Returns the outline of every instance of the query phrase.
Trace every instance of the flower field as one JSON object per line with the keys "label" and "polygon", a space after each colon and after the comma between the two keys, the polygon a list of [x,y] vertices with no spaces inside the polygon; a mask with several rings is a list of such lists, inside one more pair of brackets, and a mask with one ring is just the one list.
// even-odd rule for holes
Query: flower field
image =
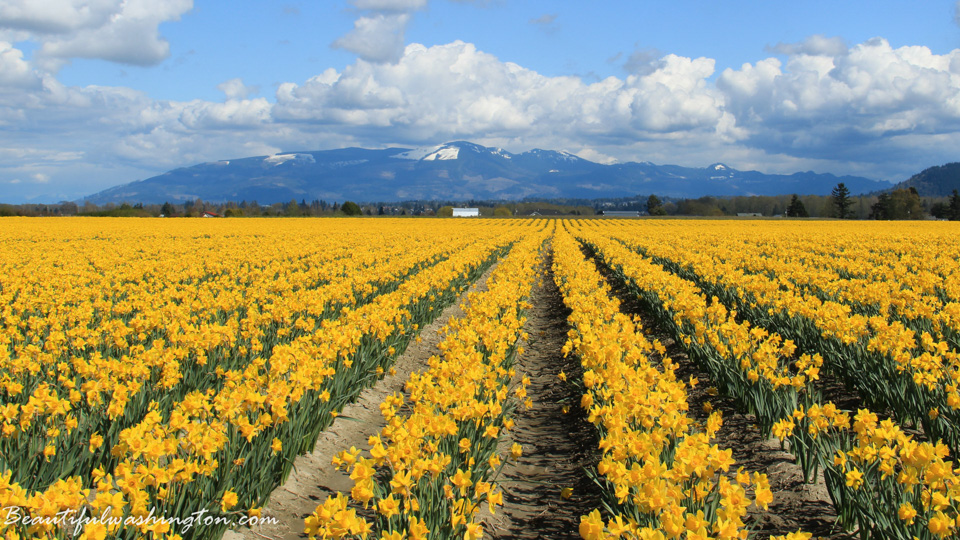
{"label": "flower field", "polygon": [[[580,397],[563,411],[584,420],[559,424],[592,432],[592,464],[581,469],[593,498],[556,484],[554,507],[581,502],[568,538],[810,538],[803,527],[772,531],[757,526],[757,516],[774,510],[778,495],[767,470],[739,465],[722,433],[723,413],[692,410],[689,393],[700,384],[731,401],[759,434],[782,444],[806,482],[826,488],[836,534],[867,538],[942,538],[960,535],[960,387],[960,244],[954,223],[639,220],[185,219],[10,218],[0,221],[0,532],[7,538],[215,538],[257,530],[257,520],[273,515],[272,494],[281,489],[300,455],[313,452],[317,439],[366,388],[378,386],[413,341],[428,340],[434,353],[379,404],[377,434],[323,458],[350,478],[350,487],[316,503],[313,512],[300,516],[298,533],[317,538],[429,539],[502,537],[497,520],[518,501],[502,470],[533,450],[513,441],[544,397],[532,394],[525,361],[530,355],[529,315],[550,284],[567,337],[554,353],[575,367],[555,379]],[[435,337],[422,331],[437,318],[443,327]],[[681,378],[688,363],[703,376]]]}

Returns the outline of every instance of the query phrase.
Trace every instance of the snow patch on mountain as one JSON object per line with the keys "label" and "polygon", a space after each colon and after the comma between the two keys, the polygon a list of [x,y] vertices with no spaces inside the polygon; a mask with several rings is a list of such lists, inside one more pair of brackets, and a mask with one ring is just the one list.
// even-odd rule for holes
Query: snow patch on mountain
{"label": "snow patch on mountain", "polygon": [[443,147],[443,145],[436,145],[438,146],[422,147],[417,148],[391,156],[391,157],[399,159],[416,160],[422,159]]}
{"label": "snow patch on mountain", "polygon": [[295,153],[291,154],[278,154],[266,157],[262,162],[266,165],[278,166],[289,161],[293,161],[296,163],[315,163],[315,160],[313,156],[309,154],[298,154]]}
{"label": "snow patch on mountain", "polygon": [[422,158],[424,161],[445,160],[454,160],[458,158],[460,147],[448,146],[447,147],[443,147],[432,153]]}
{"label": "snow patch on mountain", "polygon": [[432,161],[437,160],[446,160],[457,159],[459,154],[459,146],[441,145],[426,147],[421,147],[417,148],[391,156],[391,157],[400,159]]}

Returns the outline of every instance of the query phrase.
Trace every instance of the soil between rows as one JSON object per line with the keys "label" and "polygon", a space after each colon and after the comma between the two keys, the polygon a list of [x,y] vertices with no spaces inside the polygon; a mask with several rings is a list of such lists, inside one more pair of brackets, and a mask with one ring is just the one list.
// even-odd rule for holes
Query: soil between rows
{"label": "soil between rows", "polygon": [[379,406],[384,398],[397,392],[403,393],[405,384],[412,372],[424,369],[429,358],[440,353],[437,347],[441,340],[439,332],[451,318],[463,316],[464,312],[461,305],[469,292],[486,290],[486,281],[495,268],[495,263],[454,303],[420,330],[420,341],[412,341],[394,364],[394,373],[386,375],[372,387],[363,390],[356,401],[345,406],[331,426],[320,434],[313,452],[296,458],[294,468],[286,482],[272,492],[268,503],[262,510],[262,516],[277,519],[277,524],[267,524],[226,532],[223,540],[291,540],[308,538],[304,531],[304,521],[326,498],[339,492],[349,493],[354,484],[346,472],[336,470],[330,461],[334,455],[352,446],[365,451],[369,450],[368,439],[385,425]]}
{"label": "soil between rows", "polygon": [[[582,368],[573,356],[564,358],[561,350],[567,338],[569,313],[551,273],[552,249],[545,260],[545,274],[540,285],[532,291],[525,329],[530,337],[516,364],[517,374],[530,376],[528,392],[533,402],[531,409],[520,407],[516,412],[515,427],[500,439],[501,454],[509,454],[507,448],[515,441],[523,446],[523,454],[517,461],[507,461],[499,480],[505,492],[504,505],[495,516],[490,516],[486,530],[491,539],[556,539],[579,538],[578,529],[581,517],[599,506],[598,486],[585,474],[585,469],[594,469],[597,462],[597,441],[593,427],[587,422],[580,407],[580,394],[574,385],[560,380],[559,375],[562,370],[571,381],[581,379]],[[562,488],[573,488],[572,495],[565,499],[562,495]]]}
{"label": "soil between rows", "polygon": [[[504,505],[491,515],[483,504],[481,515],[487,538],[499,539],[578,538],[579,517],[600,506],[597,486],[584,471],[595,467],[598,458],[596,434],[579,407],[580,394],[574,385],[558,380],[562,370],[572,382],[580,379],[582,368],[572,356],[564,358],[561,349],[566,339],[568,313],[550,270],[552,249],[547,255],[541,284],[532,291],[525,329],[529,337],[516,364],[517,378],[527,375],[532,380],[527,390],[534,406],[517,408],[514,427],[500,438],[501,454],[508,455],[511,443],[521,443],[524,456],[506,464],[496,480],[504,491]],[[608,270],[598,265],[608,278],[626,313],[639,314],[646,330],[667,347],[667,354],[680,365],[677,374],[683,378],[696,377],[701,383],[689,392],[690,414],[701,422],[707,418],[702,406],[708,401],[723,413],[724,424],[716,441],[722,448],[731,448],[738,466],[767,474],[775,497],[767,512],[751,507],[750,517],[760,538],[802,530],[824,538],[849,538],[834,526],[836,515],[821,477],[816,484],[805,484],[793,457],[781,449],[777,439],[763,439],[755,428],[752,415],[739,413],[731,400],[708,395],[709,379],[625,289],[610,278]],[[320,435],[313,453],[298,457],[289,479],[273,492],[262,516],[274,518],[279,522],[226,532],[224,540],[288,540],[305,538],[303,520],[331,494],[349,491],[353,484],[346,473],[335,470],[330,460],[335,453],[353,446],[367,451],[367,439],[384,427],[379,405],[385,396],[402,391],[411,372],[424,369],[430,356],[439,354],[440,330],[450,319],[464,314],[459,303],[450,306],[421,331],[421,342],[412,342],[395,363],[395,372],[361,393],[357,401],[345,407],[333,425]],[[483,291],[493,266],[469,290]],[[573,488],[572,497],[563,498],[562,488]]]}

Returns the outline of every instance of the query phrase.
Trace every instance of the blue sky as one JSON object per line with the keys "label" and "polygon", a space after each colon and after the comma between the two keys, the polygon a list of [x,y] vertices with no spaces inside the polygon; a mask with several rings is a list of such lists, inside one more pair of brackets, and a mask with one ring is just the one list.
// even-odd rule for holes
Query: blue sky
{"label": "blue sky", "polygon": [[5,0],[0,6],[0,202],[72,200],[108,187],[200,162],[293,150],[430,145],[460,138],[519,152],[536,147],[569,151],[596,161],[648,161],[696,166],[722,161],[736,168],[778,172],[812,170],[898,181],[923,168],[960,159],[960,4],[954,0],[917,2],[611,1],[587,3],[570,1],[366,0],[312,2],[149,0]]}

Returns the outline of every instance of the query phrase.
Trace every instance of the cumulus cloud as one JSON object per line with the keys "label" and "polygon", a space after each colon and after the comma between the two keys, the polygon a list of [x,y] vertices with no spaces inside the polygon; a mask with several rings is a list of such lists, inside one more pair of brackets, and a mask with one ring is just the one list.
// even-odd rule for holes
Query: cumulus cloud
{"label": "cumulus cloud", "polygon": [[23,36],[42,44],[37,54],[38,64],[48,71],[55,71],[65,62],[73,58],[96,58],[120,63],[145,66],[157,64],[169,56],[169,43],[159,33],[158,27],[162,22],[176,20],[192,8],[192,0],[49,0],[40,2],[33,0],[9,0],[0,5],[0,28],[18,32]]}
{"label": "cumulus cloud", "polygon": [[224,82],[217,86],[217,89],[223,92],[228,100],[240,100],[245,99],[251,95],[259,92],[259,88],[256,86],[246,86],[243,82],[241,78],[235,78]]}
{"label": "cumulus cloud", "polygon": [[41,77],[31,67],[28,62],[24,60],[22,51],[13,47],[10,43],[0,41],[0,87],[11,87],[20,89],[29,88],[39,88],[42,82]]}
{"label": "cumulus cloud", "polygon": [[350,51],[366,62],[384,63],[392,63],[399,60],[405,47],[405,31],[413,12],[426,7],[428,0],[350,0],[351,5],[364,13],[354,21],[354,27],[350,32],[334,41],[330,46]]}
{"label": "cumulus cloud", "polygon": [[915,46],[893,49],[886,40],[877,38],[844,50],[831,47],[818,49],[798,48],[784,66],[775,57],[744,65],[738,70],[727,69],[718,78],[717,87],[725,96],[726,110],[735,116],[738,126],[748,131],[751,143],[770,151],[802,156],[832,154],[841,160],[840,153],[869,152],[874,141],[901,134],[949,134],[960,128],[960,49],[944,55],[933,54],[928,48]]}
{"label": "cumulus cloud", "polygon": [[790,56],[799,55],[830,56],[836,56],[846,54],[847,50],[847,46],[844,40],[838,37],[829,38],[822,35],[815,35],[810,37],[799,43],[792,43],[788,44],[780,43],[772,47],[766,48],[771,52]]}
{"label": "cumulus cloud", "polygon": [[373,15],[360,17],[355,21],[353,30],[333,43],[332,47],[348,50],[366,61],[379,63],[392,62],[398,61],[403,51],[405,30],[411,16],[406,13],[378,13]]}
{"label": "cumulus cloud", "polygon": [[571,134],[624,131],[624,137],[641,137],[676,129],[704,127],[711,130],[721,114],[719,97],[704,81],[714,72],[712,59],[687,59],[671,55],[665,56],[660,68],[645,76],[632,76],[624,80],[612,78],[590,85],[575,77],[546,77],[478,50],[472,44],[456,42],[440,46],[409,45],[396,65],[358,62],[339,73],[331,70],[300,85],[288,83],[279,88],[274,115],[277,120],[313,121],[340,124],[345,128],[391,127],[403,138],[417,138],[428,134],[441,137],[490,137],[546,131]]}
{"label": "cumulus cloud", "polygon": [[[631,74],[644,75],[651,73],[659,67],[660,59],[664,56],[661,52],[654,48],[645,48],[636,50],[631,54],[623,65],[624,70]],[[614,61],[619,60],[619,55],[612,60]]]}
{"label": "cumulus cloud", "polygon": [[192,131],[199,131],[211,129],[227,129],[231,130],[255,128],[270,121],[270,104],[264,97],[251,100],[242,99],[231,99],[224,103],[212,103],[198,100],[191,102],[183,107],[179,120],[182,125]]}
{"label": "cumulus cloud", "polygon": [[[302,148],[329,148],[347,146],[421,145],[463,139],[520,152],[533,147],[579,149],[575,154],[599,162],[639,160],[701,166],[721,159],[737,167],[782,172],[810,169],[891,178],[891,171],[914,172],[923,166],[953,159],[960,144],[960,50],[938,56],[925,47],[893,48],[881,38],[848,47],[837,39],[815,36],[800,43],[772,47],[781,56],[766,58],[717,74],[714,59],[647,53],[627,75],[590,82],[571,76],[548,76],[500,59],[464,41],[435,46],[407,45],[391,63],[360,59],[340,70],[330,68],[305,81],[280,83],[273,101],[260,97],[239,78],[217,85],[224,95],[223,101],[158,101],[128,88],[66,87],[52,77],[37,75],[10,44],[0,45],[0,91],[6,88],[0,107],[0,180],[21,179],[19,190],[34,186],[35,174],[44,174],[52,187],[63,180],[65,167],[77,168],[103,184],[87,185],[76,196],[187,164]],[[32,148],[28,153],[6,150]]]}
{"label": "cumulus cloud", "polygon": [[0,27],[22,30],[39,34],[63,34],[91,28],[96,28],[109,23],[110,18],[119,12],[122,3],[115,0],[95,0],[91,1],[71,0],[49,0],[45,1],[27,0],[8,0],[0,4]]}

